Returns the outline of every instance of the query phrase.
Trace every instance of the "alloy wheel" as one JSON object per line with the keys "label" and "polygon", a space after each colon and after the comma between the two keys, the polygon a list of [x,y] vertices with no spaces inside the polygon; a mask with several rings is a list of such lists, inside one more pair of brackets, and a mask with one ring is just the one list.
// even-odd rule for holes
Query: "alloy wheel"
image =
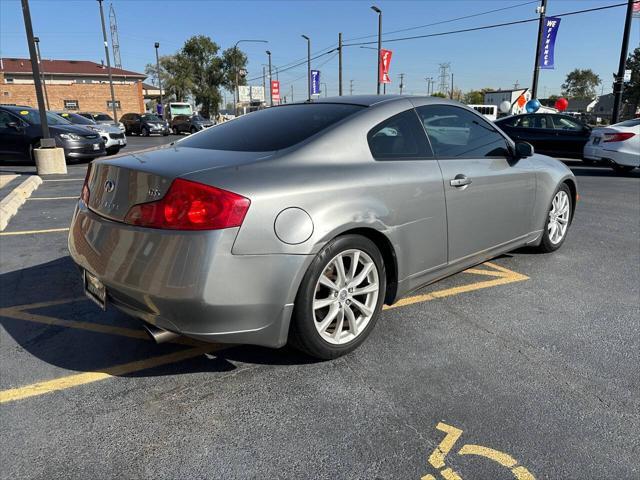
{"label": "alloy wheel", "polygon": [[551,209],[549,213],[549,221],[547,226],[549,238],[552,244],[556,245],[561,242],[565,235],[568,227],[570,215],[570,201],[568,195],[564,190],[560,190],[556,194],[553,200]]}
{"label": "alloy wheel", "polygon": [[364,251],[357,249],[350,249],[337,254],[325,267],[316,284],[312,308],[315,327],[321,338],[331,344],[342,345],[350,342],[360,335],[366,328],[375,313],[380,287],[378,268],[370,256]]}

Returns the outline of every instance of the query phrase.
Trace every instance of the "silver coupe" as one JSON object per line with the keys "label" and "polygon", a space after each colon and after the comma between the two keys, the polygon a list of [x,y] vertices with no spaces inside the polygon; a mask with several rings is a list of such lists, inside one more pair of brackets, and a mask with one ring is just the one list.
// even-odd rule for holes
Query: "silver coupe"
{"label": "silver coupe", "polygon": [[279,347],[288,343],[317,358],[331,359],[352,351],[370,335],[384,303],[389,305],[414,290],[506,252],[527,245],[546,253],[558,249],[565,241],[578,196],[576,181],[569,168],[555,159],[535,154],[530,144],[512,142],[499,128],[471,109],[456,102],[430,97],[386,96],[347,96],[273,107],[237,118],[163,147],[92,162],[70,227],[69,248],[72,258],[81,267],[86,293],[104,309],[108,303],[141,320],[157,342],[180,335],[211,342],[243,343]]}

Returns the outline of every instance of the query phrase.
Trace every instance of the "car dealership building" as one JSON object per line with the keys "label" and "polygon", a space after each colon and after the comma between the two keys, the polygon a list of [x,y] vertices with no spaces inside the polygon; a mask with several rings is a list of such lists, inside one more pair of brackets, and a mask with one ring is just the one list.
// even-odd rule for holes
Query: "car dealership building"
{"label": "car dealership building", "polygon": [[[40,67],[45,87],[45,103],[50,110],[112,112],[107,66],[95,62],[80,60],[42,60]],[[25,58],[0,58],[0,104],[19,105],[37,107],[37,102],[30,60]],[[144,113],[144,100],[142,83],[147,75],[117,68],[112,68],[116,105],[118,115],[130,112]]]}

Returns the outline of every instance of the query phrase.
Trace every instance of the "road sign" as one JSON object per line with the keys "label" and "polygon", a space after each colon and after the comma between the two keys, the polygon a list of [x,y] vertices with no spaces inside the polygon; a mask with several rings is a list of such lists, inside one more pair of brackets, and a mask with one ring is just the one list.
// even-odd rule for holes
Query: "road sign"
{"label": "road sign", "polygon": [[318,70],[311,70],[311,95],[318,95],[321,93],[320,90],[320,71]]}
{"label": "road sign", "polygon": [[280,100],[280,82],[277,80],[272,80],[271,83],[271,91],[272,101],[277,104]]}
{"label": "road sign", "polygon": [[264,88],[261,86],[239,86],[238,89],[239,102],[243,103],[256,102],[265,102],[265,97]]}
{"label": "road sign", "polygon": [[625,69],[623,79],[624,82],[627,83],[631,81],[632,70],[630,69]]}

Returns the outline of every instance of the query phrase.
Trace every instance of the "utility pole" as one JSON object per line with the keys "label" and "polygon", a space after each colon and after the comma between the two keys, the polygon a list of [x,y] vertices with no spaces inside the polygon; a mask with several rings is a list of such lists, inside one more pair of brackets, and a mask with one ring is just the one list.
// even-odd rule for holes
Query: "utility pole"
{"label": "utility pole", "polygon": [[516,80],[516,82],[514,84],[514,90],[517,90],[519,88],[519,84],[520,85],[518,80]]}
{"label": "utility pole", "polygon": [[102,4],[103,0],[98,0],[99,6],[104,45],[107,64],[108,74],[112,104],[113,119],[115,124],[117,125],[117,112],[113,82],[112,75],[110,58],[107,38],[103,8]]}
{"label": "utility pole", "polygon": [[117,26],[117,21],[114,7],[112,2],[109,11],[110,29],[112,44],[112,49],[114,60],[114,66],[121,69],[122,67],[120,51],[119,42],[119,38]]}
{"label": "utility pole", "polygon": [[451,73],[451,86],[450,95],[450,99],[453,99],[454,91],[454,75],[455,74]]}
{"label": "utility pole", "polygon": [[432,77],[425,77],[425,81],[427,82],[427,96],[431,95],[430,94],[430,90]]}
{"label": "utility pole", "polygon": [[628,0],[623,37],[622,41],[619,65],[618,72],[614,84],[614,101],[611,124],[617,123],[620,115],[622,96],[624,88],[624,75],[628,50],[628,46],[631,27],[634,0]]}
{"label": "utility pole", "polygon": [[353,95],[353,86],[354,80],[350,80],[350,95]]}
{"label": "utility pole", "polygon": [[339,67],[338,84],[339,82],[338,95],[342,96],[342,73],[343,68],[342,63],[343,59],[342,54],[343,53],[342,46],[342,32],[340,32],[338,36],[338,47],[339,63]]}
{"label": "utility pole", "polygon": [[291,103],[295,102],[294,101],[294,87],[292,83],[291,85]]}
{"label": "utility pole", "polygon": [[311,41],[309,37],[305,35],[301,35],[307,42],[307,74],[308,82],[307,80],[308,93],[308,97],[307,101],[310,102],[311,100]]}
{"label": "utility pole", "polygon": [[26,32],[35,87],[40,120],[42,127],[43,137],[39,144],[43,148],[55,148],[55,140],[51,138],[47,119],[41,81],[41,76],[38,62],[29,7],[28,0],[21,0],[25,27]]}
{"label": "utility pole", "polygon": [[157,65],[157,71],[159,88],[160,98],[160,103],[161,109],[160,107],[162,118],[166,117],[165,116],[164,106],[163,99],[163,94],[162,89],[161,76],[159,60],[159,55],[158,50],[160,45],[159,42],[155,42],[155,49]]}
{"label": "utility pole", "polygon": [[37,60],[40,68],[41,68],[40,72],[41,74],[45,100],[47,110],[51,109],[50,108],[47,91],[45,78],[45,74],[42,62],[39,44],[39,37],[34,37],[35,47],[36,45]]}
{"label": "utility pole", "polygon": [[263,74],[262,76],[263,90],[263,94],[265,101],[264,103],[266,104],[266,68],[264,64],[262,67]]}
{"label": "utility pole", "polygon": [[376,91],[377,95],[380,95],[380,81],[381,59],[382,33],[382,13],[381,9],[376,6],[371,6],[371,9],[378,14],[378,34],[377,57],[376,83],[377,87]]}
{"label": "utility pole", "polygon": [[538,80],[540,68],[539,69],[540,47],[544,29],[544,24],[545,16],[546,12],[547,0],[541,0],[541,5],[537,9],[537,13],[539,13],[539,24],[536,47],[535,56],[534,72],[533,77],[531,93],[531,99],[537,99]]}
{"label": "utility pole", "polygon": [[399,75],[400,79],[399,90],[400,91],[400,95],[402,95],[404,86],[403,80],[405,75],[406,74],[402,73],[400,74]]}
{"label": "utility pole", "polygon": [[271,51],[267,50],[266,52],[268,56],[268,67],[269,79],[270,91],[269,95],[270,101],[270,106],[273,106],[273,101],[272,74],[271,52]]}
{"label": "utility pole", "polygon": [[323,86],[324,94],[325,99],[327,96],[327,84],[323,82],[322,81],[321,86]]}
{"label": "utility pole", "polygon": [[250,39],[243,39],[236,42],[233,48],[234,50],[233,54],[234,72],[234,115],[237,115],[237,104],[239,101],[239,67],[237,63],[238,49],[238,44],[245,42],[258,43],[268,43],[268,41],[259,39],[258,40]]}

